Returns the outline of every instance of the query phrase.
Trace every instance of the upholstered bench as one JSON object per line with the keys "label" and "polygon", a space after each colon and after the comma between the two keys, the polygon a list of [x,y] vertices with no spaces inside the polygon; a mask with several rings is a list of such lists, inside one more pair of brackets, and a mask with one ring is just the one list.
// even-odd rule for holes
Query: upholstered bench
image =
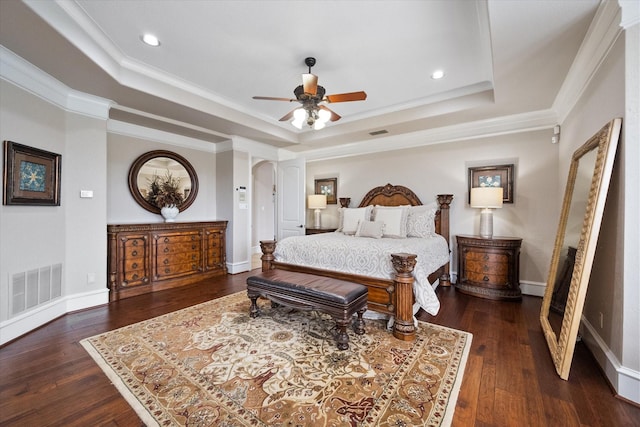
{"label": "upholstered bench", "polygon": [[335,339],[339,350],[345,350],[349,348],[346,329],[355,313],[358,317],[354,323],[354,330],[356,334],[365,334],[364,322],[362,317],[367,308],[367,301],[368,291],[366,286],[341,280],[308,274],[281,270],[269,270],[247,278],[247,294],[251,301],[250,316],[254,318],[260,315],[256,300],[260,297],[268,298],[273,303],[302,310],[316,310],[329,314],[336,322],[338,332]]}

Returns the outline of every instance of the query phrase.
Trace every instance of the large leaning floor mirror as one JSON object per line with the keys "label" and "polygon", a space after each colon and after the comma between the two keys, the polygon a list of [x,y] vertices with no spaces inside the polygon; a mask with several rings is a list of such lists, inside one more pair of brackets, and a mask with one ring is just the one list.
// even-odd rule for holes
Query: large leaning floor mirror
{"label": "large leaning floor mirror", "polygon": [[557,372],[562,379],[567,380],[569,373],[594,257],[621,127],[621,119],[617,118],[609,122],[584,144],[574,152],[570,165],[556,239],[540,315],[540,322]]}

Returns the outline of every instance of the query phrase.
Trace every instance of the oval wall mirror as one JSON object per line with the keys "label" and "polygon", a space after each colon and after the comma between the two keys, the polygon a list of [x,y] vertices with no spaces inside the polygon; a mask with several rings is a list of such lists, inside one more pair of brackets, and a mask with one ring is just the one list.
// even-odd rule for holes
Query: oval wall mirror
{"label": "oval wall mirror", "polygon": [[183,157],[170,151],[160,150],[156,150],[144,154],[137,158],[132,165],[129,171],[128,183],[130,191],[133,197],[140,206],[149,211],[155,213],[160,213],[160,208],[150,202],[147,198],[150,185],[155,176],[164,177],[170,174],[174,178],[179,179],[180,185],[179,185],[184,197],[184,202],[178,207],[181,212],[188,208],[195,200],[198,190],[198,179],[194,167]]}
{"label": "oval wall mirror", "polygon": [[567,380],[574,351],[599,233],[619,136],[621,127],[621,119],[614,119],[574,152],[570,166],[556,239],[540,315],[540,322],[557,372],[561,378]]}

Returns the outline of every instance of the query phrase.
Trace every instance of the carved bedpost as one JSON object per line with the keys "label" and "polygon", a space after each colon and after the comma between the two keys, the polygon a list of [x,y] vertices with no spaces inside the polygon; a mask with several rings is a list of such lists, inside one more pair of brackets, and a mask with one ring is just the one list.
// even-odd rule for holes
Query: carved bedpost
{"label": "carved bedpost", "polygon": [[260,241],[260,245],[261,249],[263,255],[261,256],[262,264],[262,271],[268,271],[273,269],[272,262],[275,258],[273,254],[275,250],[276,244],[276,240],[263,240],[265,241]]}
{"label": "carved bedpost", "polygon": [[414,301],[413,294],[413,285],[414,279],[412,273],[416,263],[416,254],[399,253],[397,254],[391,254],[393,267],[397,271],[394,278],[396,301],[396,314],[393,329],[393,335],[398,339],[405,341],[411,341],[415,339],[416,330],[413,318],[413,305]]}
{"label": "carved bedpost", "polygon": [[[453,198],[453,194],[439,194],[437,198],[440,209],[440,233],[445,239],[449,248],[451,244],[450,239],[450,221],[449,217],[450,211],[450,205]],[[445,286],[443,287],[451,286],[450,271],[450,264],[449,262],[445,264],[442,274],[439,279],[439,286]],[[448,253],[451,253],[450,248]]]}

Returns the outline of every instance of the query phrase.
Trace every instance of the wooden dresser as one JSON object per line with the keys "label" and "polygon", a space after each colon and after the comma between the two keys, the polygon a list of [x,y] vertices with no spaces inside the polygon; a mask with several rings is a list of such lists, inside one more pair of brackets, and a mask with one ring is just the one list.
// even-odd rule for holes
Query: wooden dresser
{"label": "wooden dresser", "polygon": [[513,237],[503,237],[483,238],[478,236],[456,235],[458,254],[458,279],[455,286],[458,291],[480,297],[499,300],[521,300],[521,293],[519,279],[519,258],[522,239]]}
{"label": "wooden dresser", "polygon": [[211,222],[189,222],[134,224],[112,224],[107,226],[108,242],[108,281],[111,301],[142,294],[181,286],[199,281],[207,278],[226,274],[225,238],[227,221],[213,221]]}

